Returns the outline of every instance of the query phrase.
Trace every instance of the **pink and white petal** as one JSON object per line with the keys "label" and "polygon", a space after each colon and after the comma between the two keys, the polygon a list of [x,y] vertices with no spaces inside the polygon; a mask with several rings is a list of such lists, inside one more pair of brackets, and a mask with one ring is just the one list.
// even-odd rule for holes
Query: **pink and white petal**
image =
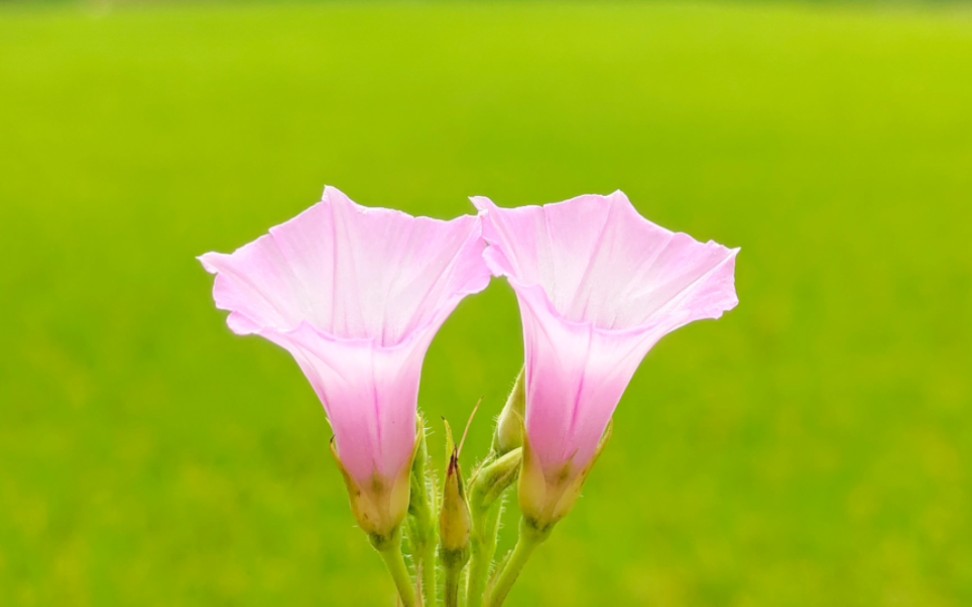
{"label": "pink and white petal", "polygon": [[491,276],[482,258],[481,220],[475,215],[448,221],[413,217],[398,211],[360,207],[334,188],[326,188],[321,202],[230,255],[210,253],[199,258],[207,270],[215,274],[214,296],[218,307],[231,311],[227,323],[237,333],[256,333],[291,351],[324,405],[335,434],[336,447],[345,469],[365,487],[375,474],[391,479],[409,464],[414,446],[418,387],[424,355],[435,333],[462,298],[485,288]]}
{"label": "pink and white petal", "polygon": [[349,338],[376,338],[381,346],[391,346],[407,338],[410,333],[430,325],[436,329],[465,295],[480,291],[488,284],[489,274],[481,259],[483,244],[480,237],[481,227],[477,217],[465,216],[449,221],[411,216],[396,210],[361,207],[334,188],[327,188],[320,207],[328,212],[327,219],[317,229],[320,238],[330,244],[328,263],[322,264],[316,280],[333,287],[325,290],[329,299],[310,319],[316,326],[334,335]]}
{"label": "pink and white petal", "polygon": [[240,333],[255,332],[257,327],[286,332],[305,322],[330,335],[345,339],[376,339],[381,346],[391,346],[408,338],[412,331],[437,329],[464,296],[484,289],[490,277],[482,258],[481,226],[478,217],[466,216],[450,221],[411,216],[395,210],[361,207],[338,190],[327,187],[322,201],[293,219],[271,229],[270,233],[228,255],[209,253],[200,258],[207,270],[218,274],[214,291],[218,307],[231,311],[230,325]]}
{"label": "pink and white petal", "polygon": [[526,366],[526,427],[531,446],[547,475],[556,476],[566,463],[572,463],[571,471],[577,473],[590,461],[630,380],[644,356],[657,339],[651,332],[602,332],[589,325],[569,322],[559,317],[532,288],[518,293],[524,331]]}
{"label": "pink and white petal", "polygon": [[216,275],[214,282],[213,295],[217,308],[231,312],[226,321],[231,329],[238,334],[256,333],[263,327],[285,330],[298,324],[301,317],[298,298],[299,286],[295,282],[285,260],[272,251],[264,238],[244,246],[231,255],[216,253],[207,253],[199,258],[207,271]]}
{"label": "pink and white petal", "polygon": [[[503,210],[484,197],[472,199],[484,218],[484,238],[489,243],[485,258],[495,274],[513,277],[525,285],[539,285],[557,311],[570,321],[593,324],[601,329],[624,330],[665,323],[673,328],[695,319],[715,317],[736,304],[732,275],[732,260],[737,252],[716,243],[699,243],[687,235],[666,230],[641,217],[621,191],[607,196],[585,195],[560,203]],[[674,321],[666,320],[665,315],[673,315]]]}
{"label": "pink and white petal", "polygon": [[694,320],[718,317],[737,303],[733,279],[735,251],[713,242],[702,244],[687,235],[666,230],[641,217],[620,191],[608,196],[586,195],[556,204],[503,209],[484,198],[472,199],[483,220],[483,235],[488,245],[484,256],[493,274],[507,276],[518,296],[524,328],[527,387],[526,423],[531,445],[547,474],[559,474],[567,462],[576,471],[590,461],[628,383],[647,352],[667,333]]}
{"label": "pink and white petal", "polygon": [[267,332],[264,336],[289,350],[298,362],[324,406],[334,433],[337,451],[344,467],[364,487],[376,473],[385,478],[395,478],[409,462],[415,445],[417,399],[423,360],[429,344],[429,338],[412,340],[394,348],[375,347],[371,342],[334,340],[306,324],[287,334]]}
{"label": "pink and white petal", "polygon": [[495,273],[516,277],[522,284],[540,284],[555,308],[568,319],[577,322],[589,321],[601,325],[601,307],[596,304],[603,300],[613,304],[612,295],[627,282],[631,263],[643,259],[642,251],[633,251],[621,233],[637,214],[621,192],[607,196],[585,195],[560,203],[501,210],[487,199],[477,198],[472,201],[484,214],[484,237],[490,245],[500,251],[499,256],[489,252],[491,265]]}

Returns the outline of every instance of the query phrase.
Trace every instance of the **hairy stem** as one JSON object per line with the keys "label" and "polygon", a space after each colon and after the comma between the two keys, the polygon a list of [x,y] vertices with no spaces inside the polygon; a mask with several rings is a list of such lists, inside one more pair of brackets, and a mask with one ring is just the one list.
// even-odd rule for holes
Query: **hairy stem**
{"label": "hairy stem", "polygon": [[401,533],[397,529],[392,536],[383,540],[379,543],[373,542],[376,548],[383,559],[397,589],[401,603],[405,607],[416,607],[416,594],[401,548]]}
{"label": "hairy stem", "polygon": [[415,557],[421,561],[421,570],[417,572],[420,580],[420,591],[422,595],[424,607],[435,607],[436,603],[436,573],[435,544],[430,540],[427,545],[422,549],[422,554]]}
{"label": "hairy stem", "polygon": [[445,567],[444,590],[444,595],[445,607],[459,607],[459,593],[462,570],[456,567]]}
{"label": "hairy stem", "polygon": [[498,506],[482,511],[473,513],[473,527],[471,535],[471,553],[467,583],[467,607],[482,607],[487,583],[490,573],[490,569],[497,545],[498,528],[503,506],[502,501]]}
{"label": "hairy stem", "polygon": [[486,602],[486,607],[500,607],[503,603],[520,574],[536,547],[545,540],[550,530],[539,530],[525,520],[521,520],[520,531],[516,545],[503,566],[490,585]]}

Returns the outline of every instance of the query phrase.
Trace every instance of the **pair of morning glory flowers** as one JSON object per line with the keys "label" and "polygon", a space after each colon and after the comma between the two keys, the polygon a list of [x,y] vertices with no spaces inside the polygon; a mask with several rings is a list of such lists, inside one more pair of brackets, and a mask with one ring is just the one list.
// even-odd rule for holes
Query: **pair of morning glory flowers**
{"label": "pair of morning glory flowers", "polygon": [[[231,254],[207,253],[199,259],[215,277],[214,296],[218,308],[229,311],[228,326],[238,334],[257,334],[291,352],[323,404],[334,435],[331,448],[345,477],[355,517],[386,561],[404,606],[437,604],[436,571],[443,572],[445,605],[501,605],[532,550],[570,510],[607,436],[614,411],[641,360],[664,335],[695,320],[717,318],[737,305],[733,269],[738,250],[666,230],[641,217],[623,193],[582,196],[554,204],[503,209],[484,197],[471,198],[479,213],[445,221],[356,204],[338,189],[326,187],[321,202]],[[449,466],[440,486],[426,462],[425,428],[418,411],[419,382],[426,351],[439,328],[464,297],[483,291],[493,276],[504,276],[515,291],[521,312],[525,365],[497,422],[492,450],[464,483],[456,448],[448,431]],[[497,567],[492,566],[503,494],[516,480],[521,522],[516,548]],[[402,526],[407,527],[415,581],[402,555]]]}

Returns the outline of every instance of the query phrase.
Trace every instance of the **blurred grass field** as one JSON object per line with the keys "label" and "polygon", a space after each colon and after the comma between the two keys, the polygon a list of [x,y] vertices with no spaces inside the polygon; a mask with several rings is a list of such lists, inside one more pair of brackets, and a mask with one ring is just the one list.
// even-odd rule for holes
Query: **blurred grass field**
{"label": "blurred grass field", "polygon": [[[328,182],[360,202],[446,218],[472,210],[464,197],[482,193],[505,205],[555,201],[580,193],[625,190],[645,215],[666,226],[743,249],[738,266],[739,308],[717,322],[698,323],[665,339],[648,357],[619,408],[612,441],[575,512],[557,528],[512,593],[511,606],[959,606],[972,604],[972,17],[968,6],[906,7],[780,5],[369,3],[106,8],[0,6],[0,418],[0,605],[392,605],[392,590],[378,558],[352,522],[343,486],[326,448],[330,435],[322,409],[287,353],[257,339],[231,336],[210,298],[211,281],[193,257],[208,250],[230,251],[315,202]],[[490,423],[523,359],[518,314],[509,286],[500,281],[461,305],[431,346],[420,400],[441,441],[440,415],[460,425],[479,396],[486,397],[466,453],[485,451]]]}

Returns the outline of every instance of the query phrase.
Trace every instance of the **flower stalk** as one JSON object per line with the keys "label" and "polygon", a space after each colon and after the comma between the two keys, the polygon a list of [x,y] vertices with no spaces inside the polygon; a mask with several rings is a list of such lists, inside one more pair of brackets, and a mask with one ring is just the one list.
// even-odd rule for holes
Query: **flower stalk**
{"label": "flower stalk", "polygon": [[493,452],[474,475],[470,483],[470,504],[473,520],[473,526],[471,536],[471,554],[469,576],[467,582],[467,607],[478,607],[482,605],[492,564],[496,549],[499,524],[503,509],[503,494],[518,478],[522,456],[522,448],[517,448],[497,458]]}
{"label": "flower stalk", "polygon": [[467,600],[466,607],[482,607],[493,558],[496,550],[499,527],[499,522],[503,508],[502,502],[497,508],[489,509],[475,508],[473,512],[474,523],[471,535],[471,553],[466,591]]}
{"label": "flower stalk", "polygon": [[548,538],[551,527],[539,529],[525,519],[521,519],[519,535],[515,546],[490,585],[486,602],[486,607],[499,607],[503,604],[511,589],[536,547]]}
{"label": "flower stalk", "polygon": [[523,374],[522,369],[498,419],[490,453],[474,473],[469,483],[469,503],[472,515],[471,551],[466,591],[467,607],[482,607],[497,545],[499,525],[503,510],[503,494],[518,478],[522,458],[523,416],[524,405]]}
{"label": "flower stalk", "polygon": [[418,607],[415,590],[401,549],[401,536],[400,529],[396,529],[390,536],[382,536],[370,535],[372,544],[382,557],[395,584],[402,607]]}

